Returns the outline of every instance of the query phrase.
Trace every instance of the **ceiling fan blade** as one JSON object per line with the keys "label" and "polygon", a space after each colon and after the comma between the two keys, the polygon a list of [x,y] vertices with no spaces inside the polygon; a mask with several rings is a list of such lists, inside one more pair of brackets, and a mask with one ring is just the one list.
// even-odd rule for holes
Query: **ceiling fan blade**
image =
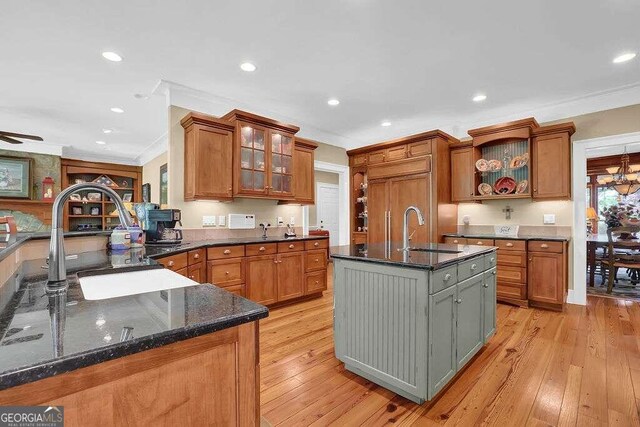
{"label": "ceiling fan blade", "polygon": [[22,144],[23,142],[16,139],[11,138],[0,135],[0,140],[13,144]]}
{"label": "ceiling fan blade", "polygon": [[43,138],[40,137],[35,135],[22,134],[4,131],[0,131],[0,135],[3,135],[9,137],[15,137],[23,139],[35,140],[39,141],[43,141]]}

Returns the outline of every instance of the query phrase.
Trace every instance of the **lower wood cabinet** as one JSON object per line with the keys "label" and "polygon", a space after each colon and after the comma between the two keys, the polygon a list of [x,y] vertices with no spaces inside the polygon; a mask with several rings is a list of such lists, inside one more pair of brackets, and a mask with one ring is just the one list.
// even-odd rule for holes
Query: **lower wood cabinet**
{"label": "lower wood cabinet", "polygon": [[277,274],[277,301],[285,301],[294,298],[304,296],[305,275],[304,264],[304,252],[296,252],[294,253],[286,253],[278,255]]}
{"label": "lower wood cabinet", "polygon": [[326,270],[311,273],[307,273],[305,277],[305,288],[304,293],[308,295],[314,293],[321,292],[327,289],[327,274]]}
{"label": "lower wood cabinet", "polygon": [[272,304],[278,302],[278,288],[277,255],[265,255],[259,256],[247,257],[245,262],[246,274],[246,297],[251,300],[264,305]]}
{"label": "lower wood cabinet", "polygon": [[549,304],[560,305],[564,304],[566,268],[565,255],[558,253],[529,252],[529,278],[528,297],[530,301]]}
{"label": "lower wood cabinet", "polygon": [[199,283],[203,283],[206,282],[206,275],[203,274],[204,267],[204,263],[196,263],[198,264],[191,265],[187,267],[187,277]]}
{"label": "lower wood cabinet", "polygon": [[164,267],[199,283],[206,283],[206,275],[204,259],[204,250],[198,249],[157,259],[158,262],[164,266]]}

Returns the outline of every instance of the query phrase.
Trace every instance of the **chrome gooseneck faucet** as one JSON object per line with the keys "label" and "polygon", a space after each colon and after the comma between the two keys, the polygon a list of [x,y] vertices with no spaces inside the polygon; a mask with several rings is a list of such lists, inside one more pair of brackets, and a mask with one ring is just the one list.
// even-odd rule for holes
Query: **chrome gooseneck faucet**
{"label": "chrome gooseneck faucet", "polygon": [[411,211],[415,211],[418,219],[418,223],[420,226],[424,225],[424,217],[421,211],[417,207],[413,206],[409,206],[405,211],[404,215],[403,228],[403,244],[402,251],[409,251],[409,243],[410,237],[408,231],[408,218]]}
{"label": "chrome gooseneck faucet", "polygon": [[64,204],[70,196],[72,194],[82,190],[92,190],[101,192],[109,196],[115,204],[122,225],[129,227],[133,225],[133,221],[122,200],[114,190],[106,186],[92,183],[79,183],[71,186],[61,191],[54,201],[52,209],[52,224],[49,257],[48,280],[48,286],[53,287],[60,286],[64,286],[66,282],[66,269],[64,247],[64,240],[62,220]]}

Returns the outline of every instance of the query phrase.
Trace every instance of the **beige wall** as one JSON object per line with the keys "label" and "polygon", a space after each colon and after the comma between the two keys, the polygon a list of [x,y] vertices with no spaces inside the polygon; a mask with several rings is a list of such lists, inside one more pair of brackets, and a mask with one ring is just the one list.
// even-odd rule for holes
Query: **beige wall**
{"label": "beige wall", "polygon": [[314,154],[315,160],[320,161],[342,165],[348,165],[348,157],[344,148],[322,143],[320,143]]}
{"label": "beige wall", "polygon": [[[339,175],[336,173],[325,172],[319,171],[315,171],[315,184],[317,189],[317,183],[322,183],[338,185],[339,183]],[[317,210],[316,205],[309,205],[309,226],[317,226]]]}
{"label": "beige wall", "polygon": [[576,131],[572,138],[574,141],[627,133],[636,132],[640,131],[640,104],[613,109],[572,117],[543,124],[561,123],[559,122],[573,121],[576,126]]}
{"label": "beige wall", "polygon": [[143,184],[149,183],[151,186],[151,198],[150,202],[155,203],[159,203],[160,189],[160,167],[167,163],[168,156],[166,151],[144,165],[142,170],[143,180]]}
{"label": "beige wall", "polygon": [[182,223],[184,228],[202,228],[202,215],[225,215],[229,213],[256,214],[256,223],[267,222],[275,226],[277,217],[282,217],[285,224],[289,222],[292,215],[296,225],[302,225],[302,206],[277,205],[277,201],[242,198],[236,198],[233,202],[225,203],[206,201],[197,201],[185,202],[183,194],[184,177],[184,130],[180,124],[180,120],[190,111],[180,107],[170,106],[169,111],[169,148],[168,152],[169,198],[169,206],[182,210]]}
{"label": "beige wall", "polygon": [[[573,202],[569,201],[552,201],[532,202],[527,199],[513,199],[506,201],[493,200],[480,203],[461,203],[458,207],[458,224],[463,224],[462,218],[466,215],[470,215],[470,225],[485,225],[508,224],[536,226],[543,226],[543,214],[556,214],[556,226],[573,226]],[[505,215],[502,211],[508,204],[514,211],[511,215],[511,220],[506,220]]]}

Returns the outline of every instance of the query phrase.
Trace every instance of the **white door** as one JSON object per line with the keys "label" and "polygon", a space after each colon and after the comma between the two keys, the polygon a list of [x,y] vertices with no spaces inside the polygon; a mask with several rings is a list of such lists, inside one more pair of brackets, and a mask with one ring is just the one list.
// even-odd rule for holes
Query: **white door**
{"label": "white door", "polygon": [[329,231],[330,235],[330,245],[333,246],[338,245],[339,239],[339,189],[338,185],[321,183],[317,183],[316,199],[317,219],[317,226]]}

